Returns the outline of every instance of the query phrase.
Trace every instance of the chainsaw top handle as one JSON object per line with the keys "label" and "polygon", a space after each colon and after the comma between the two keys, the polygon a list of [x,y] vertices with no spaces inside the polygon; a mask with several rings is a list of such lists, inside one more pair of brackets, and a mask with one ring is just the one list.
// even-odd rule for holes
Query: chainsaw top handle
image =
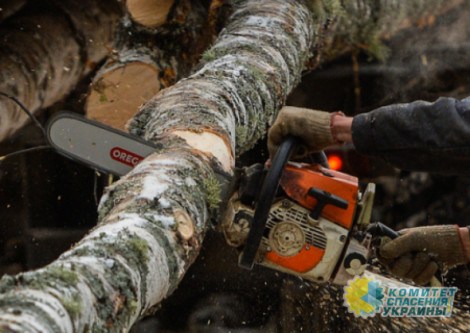
{"label": "chainsaw top handle", "polygon": [[[272,161],[269,169],[262,186],[259,194],[253,219],[247,238],[245,246],[239,261],[239,266],[246,269],[251,270],[254,264],[255,258],[263,236],[270,209],[274,200],[279,184],[280,179],[295,145],[301,142],[299,138],[292,136],[287,136],[281,144]],[[322,151],[317,157],[320,164],[327,167],[328,163],[325,155]]]}

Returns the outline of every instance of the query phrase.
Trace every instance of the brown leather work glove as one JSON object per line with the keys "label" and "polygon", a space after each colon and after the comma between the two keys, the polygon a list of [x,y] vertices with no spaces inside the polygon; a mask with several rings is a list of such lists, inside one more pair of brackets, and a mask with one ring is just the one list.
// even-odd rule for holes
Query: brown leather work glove
{"label": "brown leather work glove", "polygon": [[427,284],[435,274],[439,268],[446,270],[454,266],[468,262],[461,239],[459,235],[458,226],[452,225],[442,225],[438,226],[430,226],[405,229],[401,231],[401,236],[382,245],[378,252],[378,259],[389,269],[391,273],[397,276],[410,279],[416,283],[422,285]]}
{"label": "brown leather work glove", "polygon": [[330,126],[333,113],[289,106],[285,106],[280,111],[274,123],[268,133],[268,147],[271,158],[274,157],[275,153],[286,136],[291,135],[301,138],[301,145],[297,147],[292,156],[299,158],[338,143],[334,139]]}

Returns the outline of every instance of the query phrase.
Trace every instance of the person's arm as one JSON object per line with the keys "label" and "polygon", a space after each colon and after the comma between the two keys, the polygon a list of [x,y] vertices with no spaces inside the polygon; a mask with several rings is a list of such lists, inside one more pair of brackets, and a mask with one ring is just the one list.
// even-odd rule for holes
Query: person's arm
{"label": "person's arm", "polygon": [[365,154],[379,156],[393,165],[401,169],[445,173],[470,173],[470,99],[458,100],[451,98],[440,98],[432,103],[421,101],[410,103],[389,105],[354,117],[351,127],[353,144],[358,151]]}
{"label": "person's arm", "polygon": [[302,142],[302,153],[306,154],[325,149],[330,146],[344,142],[352,142],[358,151],[367,155],[374,155],[382,158],[398,168],[408,170],[470,174],[470,97],[461,101],[451,98],[441,98],[433,103],[421,101],[405,104],[396,104],[387,106],[365,113],[357,115],[353,118],[345,116],[338,112],[333,113],[289,106],[283,108],[269,132],[268,139],[268,148],[272,156],[285,136],[290,135],[298,136]]}
{"label": "person's arm", "polygon": [[352,126],[353,118],[351,117],[342,116],[342,115],[337,113],[332,115],[331,122],[331,130],[337,142],[353,142],[352,135]]}
{"label": "person's arm", "polygon": [[[419,160],[420,154],[409,147],[416,147],[427,158],[441,159],[450,151],[451,158],[433,167],[438,169],[459,157],[470,141],[466,139],[470,134],[470,99],[459,102],[451,99],[440,99],[436,103],[418,102],[407,104],[394,105],[351,118],[338,113],[331,113],[300,108],[284,107],[269,133],[268,143],[271,155],[286,135],[296,135],[302,140],[307,153],[324,149],[332,145],[344,142],[353,142],[359,150],[387,158],[391,154],[402,164],[409,160]],[[468,263],[470,259],[470,240],[469,229],[455,226],[435,226],[407,229],[405,234],[386,244],[380,250],[382,259],[386,261],[391,271],[397,275],[413,279],[419,283],[425,284],[433,277],[438,268],[434,258],[444,267],[451,267],[455,265]],[[468,167],[470,152],[461,157],[466,161],[460,166],[455,166],[453,170]],[[412,158],[408,155],[413,152]],[[445,108],[447,113],[443,114]]]}

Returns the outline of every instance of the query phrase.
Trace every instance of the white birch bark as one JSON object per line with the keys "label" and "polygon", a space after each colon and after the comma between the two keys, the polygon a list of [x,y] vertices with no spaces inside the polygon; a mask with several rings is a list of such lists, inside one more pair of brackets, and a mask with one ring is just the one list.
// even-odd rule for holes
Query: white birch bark
{"label": "white birch bark", "polygon": [[331,38],[325,38],[325,32],[330,28],[343,33],[338,40],[339,50],[353,39],[348,33],[357,23],[344,13],[357,14],[357,10],[369,12],[368,18],[376,23],[378,18],[371,14],[378,4],[390,4],[394,9],[379,21],[386,27],[399,26],[405,17],[415,17],[418,10],[439,9],[444,1],[350,1],[343,8],[338,1],[312,1],[312,8],[299,0],[242,1],[213,47],[206,53],[204,62],[192,76],[161,92],[145,105],[129,126],[131,131],[157,143],[160,148],[128,174],[107,189],[99,208],[99,224],[79,243],[53,263],[39,270],[2,278],[0,282],[0,328],[7,332],[127,332],[137,319],[172,293],[197,255],[219,196],[214,170],[222,169],[229,173],[236,155],[248,149],[261,137],[292,89],[299,80],[306,61],[313,51],[317,56],[313,61],[319,63],[329,51],[334,50]]}

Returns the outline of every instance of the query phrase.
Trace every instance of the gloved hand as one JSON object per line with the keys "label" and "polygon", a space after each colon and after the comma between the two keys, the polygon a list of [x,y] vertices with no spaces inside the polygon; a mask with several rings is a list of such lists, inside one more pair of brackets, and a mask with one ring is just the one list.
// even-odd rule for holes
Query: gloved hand
{"label": "gloved hand", "polygon": [[439,226],[430,226],[405,229],[401,231],[401,236],[382,245],[378,252],[378,259],[389,269],[391,273],[397,276],[410,279],[416,283],[422,285],[427,284],[435,274],[439,268],[446,270],[456,265],[468,263],[468,259],[461,241],[459,233],[458,226],[452,225],[441,225]]}
{"label": "gloved hand", "polygon": [[293,153],[293,157],[302,157],[314,152],[323,150],[323,149],[336,143],[332,134],[330,126],[333,113],[289,106],[285,106],[280,111],[277,118],[268,133],[268,147],[271,158],[274,157],[275,153],[286,136],[291,135],[301,138],[301,143]]}

